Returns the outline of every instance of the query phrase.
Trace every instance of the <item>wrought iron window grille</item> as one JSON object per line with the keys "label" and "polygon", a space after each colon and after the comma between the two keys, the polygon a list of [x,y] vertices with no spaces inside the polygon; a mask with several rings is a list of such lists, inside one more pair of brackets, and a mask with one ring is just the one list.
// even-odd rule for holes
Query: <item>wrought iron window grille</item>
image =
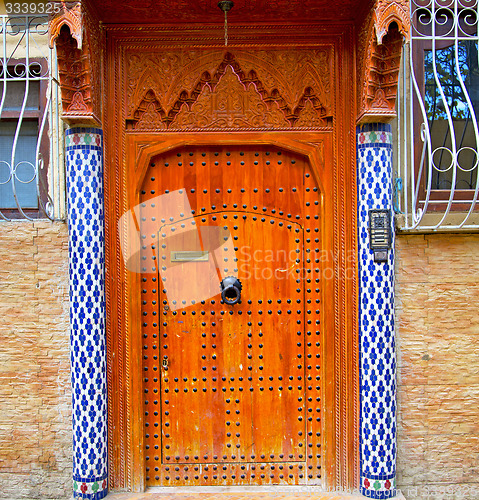
{"label": "wrought iron window grille", "polygon": [[398,223],[399,229],[433,231],[445,229],[479,229],[479,179],[477,174],[479,162],[479,128],[476,114],[479,109],[479,62],[478,53],[479,31],[479,0],[410,0],[411,38],[404,51],[398,102],[398,123],[397,174],[395,209],[399,214]]}
{"label": "wrought iron window grille", "polygon": [[62,141],[63,129],[58,113],[59,89],[53,77],[56,71],[54,53],[48,46],[48,16],[26,15],[0,16],[1,24],[2,45],[0,73],[0,219],[6,220],[19,219],[35,220],[41,218],[53,220],[64,220],[65,206],[65,197]]}

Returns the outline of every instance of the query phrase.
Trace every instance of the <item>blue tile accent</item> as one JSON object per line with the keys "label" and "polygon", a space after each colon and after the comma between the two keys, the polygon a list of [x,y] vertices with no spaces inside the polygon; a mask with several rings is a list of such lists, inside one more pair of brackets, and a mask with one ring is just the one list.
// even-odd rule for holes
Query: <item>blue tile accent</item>
{"label": "blue tile accent", "polygon": [[374,255],[370,248],[368,210],[373,209],[390,209],[393,215],[392,186],[392,134],[390,124],[368,124],[357,128],[358,242],[359,253],[360,307],[359,315],[360,323],[360,412],[361,491],[364,496],[377,499],[395,497],[396,475],[396,368],[394,322],[394,246],[388,253],[388,262],[374,262]]}
{"label": "blue tile accent", "polygon": [[104,498],[108,491],[107,430],[107,396],[104,280],[104,211],[102,133],[100,129],[88,129],[74,128],[66,131],[66,152],[69,242],[71,353],[72,411],[73,437],[73,497],[94,500]]}

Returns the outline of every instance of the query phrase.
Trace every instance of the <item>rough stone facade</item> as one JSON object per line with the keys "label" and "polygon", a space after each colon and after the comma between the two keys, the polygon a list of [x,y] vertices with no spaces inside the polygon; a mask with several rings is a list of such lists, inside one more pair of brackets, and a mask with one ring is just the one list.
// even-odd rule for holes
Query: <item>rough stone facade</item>
{"label": "rough stone facade", "polygon": [[[479,317],[477,309],[479,301],[479,235],[398,235],[397,240],[397,273],[396,280],[397,302],[398,374],[398,471],[399,487],[408,500],[477,499],[479,490]],[[66,224],[15,222],[0,224],[0,494],[1,500],[33,499],[65,499],[71,496],[72,458],[68,315],[68,240]]]}
{"label": "rough stone facade", "polygon": [[398,485],[408,500],[479,499],[479,293],[479,235],[443,235],[398,235],[396,242],[397,253],[396,300],[398,354]]}
{"label": "rough stone facade", "polygon": [[70,498],[72,483],[71,393],[70,384],[68,297],[68,237],[66,224],[43,222],[0,222],[0,459],[0,496],[2,500]]}

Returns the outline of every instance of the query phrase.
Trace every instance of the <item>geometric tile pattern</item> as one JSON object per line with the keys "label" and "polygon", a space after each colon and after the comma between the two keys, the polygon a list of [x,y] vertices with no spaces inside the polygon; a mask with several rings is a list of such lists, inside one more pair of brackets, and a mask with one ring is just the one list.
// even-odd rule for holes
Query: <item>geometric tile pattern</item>
{"label": "geometric tile pattern", "polygon": [[91,146],[102,147],[102,134],[97,132],[100,129],[80,129],[69,129],[72,130],[76,130],[76,132],[66,135],[65,140],[65,144],[66,148],[70,148],[76,146]]}
{"label": "geometric tile pattern", "polygon": [[[389,209],[393,219],[392,176],[392,137],[390,124],[367,124],[357,128],[358,239],[360,290],[360,418],[361,488],[362,494],[370,498],[390,498],[395,496],[396,460],[396,369],[394,319],[394,229],[392,233],[393,243],[386,262],[374,262],[374,255],[370,248],[369,235],[369,209]],[[390,220],[392,229],[394,221]]]}
{"label": "geometric tile pattern", "polygon": [[65,151],[66,155],[69,239],[70,316],[70,336],[73,442],[73,493],[75,498],[96,500],[106,497],[108,490],[106,350],[105,333],[104,262],[104,211],[102,133],[101,129],[73,128],[66,131]]}
{"label": "geometric tile pattern", "polygon": [[377,129],[380,128],[384,128],[384,124],[375,125],[370,123],[369,125],[361,127],[361,131],[358,131],[357,136],[357,143],[359,147],[366,144],[383,145],[392,145],[392,133],[388,131],[384,130],[367,130],[373,128]]}

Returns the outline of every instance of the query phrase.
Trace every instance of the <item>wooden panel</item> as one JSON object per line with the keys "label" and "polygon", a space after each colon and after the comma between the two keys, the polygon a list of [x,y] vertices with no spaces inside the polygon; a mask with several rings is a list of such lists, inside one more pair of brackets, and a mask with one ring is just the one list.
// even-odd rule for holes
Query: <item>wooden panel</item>
{"label": "wooden panel", "polygon": [[273,484],[304,484],[307,469],[304,464],[296,462],[292,463],[285,462],[283,463],[227,463],[162,465],[158,467],[151,468],[152,477],[156,482],[163,476],[165,485],[178,486],[188,484],[192,486],[200,486],[234,484],[240,486]]}
{"label": "wooden panel", "polygon": [[[221,474],[201,480],[207,484],[237,484],[237,462],[267,464],[268,474],[252,474],[249,464],[244,473],[254,484],[297,483],[306,481],[306,442],[305,317],[315,313],[305,310],[305,273],[303,224],[319,216],[318,187],[308,187],[307,198],[317,202],[305,204],[305,179],[312,179],[308,162],[302,157],[276,147],[185,148],[153,159],[146,174],[142,198],[144,214],[157,219],[158,196],[182,191],[188,197],[194,217],[173,213],[172,220],[164,213],[158,239],[149,243],[156,247],[153,253],[146,244],[142,258],[159,263],[159,275],[153,275],[147,262],[144,268],[142,296],[144,352],[145,452],[148,484],[199,484],[190,476],[185,480],[184,467],[178,479],[162,465],[224,463]],[[220,280],[227,276],[237,276],[242,284],[242,302],[230,307],[221,302]],[[185,259],[190,255],[206,255],[207,261],[178,262],[173,258],[180,252]],[[297,462],[290,472],[281,474],[274,464],[282,462]],[[145,240],[153,238],[147,216],[142,218]],[[319,429],[311,441],[320,442]],[[163,359],[167,359],[167,369],[161,367]],[[313,241],[308,237],[308,252]]]}
{"label": "wooden panel", "polygon": [[[272,22],[285,23],[303,21],[308,22],[330,20],[351,20],[364,11],[364,0],[360,2],[352,0],[339,0],[335,2],[328,2],[324,0],[290,0],[280,5],[272,0],[237,0],[233,8],[229,13],[230,30],[236,24],[243,26],[247,23],[256,22]],[[184,1],[172,3],[166,0],[146,0],[140,4],[132,2],[125,2],[120,6],[112,0],[105,0],[98,9],[103,22],[111,23],[151,23],[152,11],[158,19],[166,19],[170,23],[200,23],[201,25],[215,23],[219,26],[223,20],[223,14],[217,6],[217,0],[210,0],[194,3]]]}
{"label": "wooden panel", "polygon": [[[304,420],[303,416],[304,385],[302,309],[303,295],[302,284],[296,284],[295,275],[287,272],[294,261],[285,256],[302,257],[294,251],[301,248],[295,238],[299,235],[287,229],[278,230],[277,220],[259,221],[257,216],[230,213],[204,217],[207,230],[219,222],[228,226],[237,246],[244,248],[250,242],[253,249],[267,249],[273,259],[267,262],[257,259],[253,274],[248,269],[246,251],[236,264],[241,271],[235,274],[229,263],[217,262],[223,275],[224,265],[230,266],[226,275],[238,274],[242,284],[241,304],[229,306],[222,303],[218,275],[213,298],[174,311],[167,305],[159,306],[162,316],[160,359],[167,355],[169,370],[162,369],[163,463],[180,462],[249,461],[291,461],[304,459]],[[196,279],[208,279],[209,263],[175,266],[176,278],[188,288],[191,267],[196,267]],[[203,227],[200,222],[197,226],[201,235]],[[274,272],[282,278],[274,280]],[[297,317],[302,323],[296,328]],[[165,293],[161,302],[168,301]]]}

